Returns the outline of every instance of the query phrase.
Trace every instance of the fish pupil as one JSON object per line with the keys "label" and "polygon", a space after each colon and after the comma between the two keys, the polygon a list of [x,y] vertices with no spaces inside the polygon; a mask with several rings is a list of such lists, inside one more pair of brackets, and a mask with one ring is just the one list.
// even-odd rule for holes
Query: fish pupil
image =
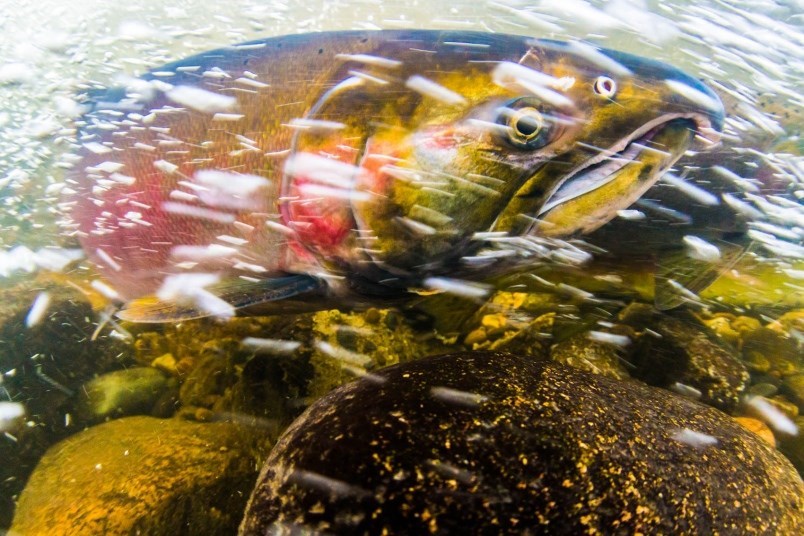
{"label": "fish pupil", "polygon": [[530,114],[523,114],[517,118],[517,120],[514,126],[516,133],[525,138],[530,139],[538,134],[542,127],[541,118]]}
{"label": "fish pupil", "polygon": [[544,145],[546,140],[544,140],[546,132],[544,118],[538,110],[532,107],[524,107],[516,110],[509,120],[510,134],[511,140],[515,145],[532,149],[540,147]]}

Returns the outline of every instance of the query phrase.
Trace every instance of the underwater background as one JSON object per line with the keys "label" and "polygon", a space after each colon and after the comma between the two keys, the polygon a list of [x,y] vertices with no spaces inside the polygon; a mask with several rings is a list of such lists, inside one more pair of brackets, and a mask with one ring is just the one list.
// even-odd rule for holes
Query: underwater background
{"label": "underwater background", "polygon": [[[476,2],[288,1],[80,2],[0,2],[0,455],[0,530],[12,534],[65,533],[223,534],[291,531],[378,532],[406,526],[414,532],[459,530],[453,519],[496,533],[495,516],[508,516],[498,532],[515,532],[521,512],[481,508],[467,498],[443,505],[433,497],[493,496],[501,504],[539,504],[552,531],[604,530],[688,531],[699,530],[794,533],[804,525],[802,503],[804,380],[804,245],[802,127],[804,58],[804,4],[800,1],[480,1]],[[381,306],[230,319],[203,319],[155,325],[115,321],[108,294],[77,240],[62,230],[66,174],[78,164],[75,121],[81,118],[80,92],[120,84],[160,65],[215,48],[266,37],[329,30],[412,29],[506,33],[562,40],[576,39],[669,63],[704,81],[723,101],[727,114],[722,145],[709,155],[689,153],[643,198],[593,235],[591,243],[619,244],[605,250],[572,242],[579,257],[554,257],[530,269],[494,278],[479,296],[451,291],[417,298],[413,308]],[[680,290],[679,308],[657,310],[656,271],[627,256],[642,247],[715,229],[729,233],[735,217],[746,242],[710,286]],[[537,479],[540,455],[557,481],[539,480],[540,490],[567,488],[549,500],[514,494],[504,500],[494,494]],[[710,244],[690,239],[668,277],[680,279],[712,255]],[[729,508],[666,508],[644,498],[663,491],[671,504],[688,493],[692,504],[730,500]],[[504,415],[509,428],[474,427],[460,416],[479,407],[484,424]],[[419,393],[455,411],[436,408],[422,418],[412,397]],[[599,490],[625,489],[618,467],[636,481],[632,494]],[[415,441],[395,428],[396,420],[414,422]],[[537,421],[544,424],[526,441],[510,430],[526,429]],[[489,437],[482,450],[465,438]],[[382,487],[387,503],[367,497]],[[543,412],[554,399],[559,417]],[[280,434],[311,404],[278,444]],[[453,360],[423,358],[457,352]],[[331,391],[357,378],[350,391]],[[343,464],[345,474],[326,473]]]}

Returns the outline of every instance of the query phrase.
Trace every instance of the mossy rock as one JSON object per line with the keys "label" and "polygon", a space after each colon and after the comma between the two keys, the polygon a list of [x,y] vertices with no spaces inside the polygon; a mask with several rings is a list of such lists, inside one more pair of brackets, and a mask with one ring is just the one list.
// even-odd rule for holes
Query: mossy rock
{"label": "mossy rock", "polygon": [[313,320],[310,363],[314,371],[313,376],[308,385],[308,396],[313,400],[352,380],[355,376],[377,368],[419,358],[427,353],[428,344],[417,339],[412,328],[403,315],[393,310],[383,309],[373,309],[363,313],[345,313],[335,310],[322,311],[314,314]]}
{"label": "mossy rock", "polygon": [[[99,374],[131,365],[133,360],[127,343],[109,335],[111,327],[101,330],[94,339],[97,316],[93,308],[94,303],[77,290],[54,279],[26,277],[15,285],[0,291],[0,394],[5,399],[23,403],[30,426],[14,431],[12,437],[0,437],[0,530],[9,526],[15,506],[13,501],[20,492],[39,459],[50,446],[79,429],[66,415],[75,415],[75,403],[82,384]],[[26,318],[33,302],[41,292],[47,292],[50,298],[46,314],[34,326],[26,327]]]}
{"label": "mossy rock", "polygon": [[145,415],[150,414],[162,396],[170,389],[172,381],[160,370],[150,367],[134,367],[107,373],[94,378],[85,384],[78,390],[76,407],[78,420],[87,423],[96,423],[108,418],[132,415]]}
{"label": "mossy rock", "polygon": [[634,533],[666,534],[759,533],[796,534],[804,532],[804,484],[788,460],[758,437],[716,409],[637,382],[618,381],[536,358],[497,353],[475,352],[429,358],[384,369],[334,391],[314,404],[288,429],[267,460],[241,526],[241,535],[255,535],[284,530],[336,534],[384,534],[460,533],[501,534],[544,533],[557,534]]}
{"label": "mossy rock", "polygon": [[128,417],[92,427],[61,442],[49,450],[40,462],[20,497],[11,533],[23,535],[126,534],[157,535],[198,534],[233,534],[240,520],[247,496],[256,476],[253,434],[247,434],[242,427],[226,423],[200,424],[175,419],[163,420],[147,417]]}
{"label": "mossy rock", "polygon": [[701,392],[701,401],[730,413],[735,410],[743,393],[748,386],[750,375],[735,349],[717,340],[711,330],[686,311],[663,313],[646,304],[633,303],[620,312],[620,321],[640,333],[626,358],[635,367],[631,375],[649,384],[661,387],[669,387],[676,383],[690,386]]}

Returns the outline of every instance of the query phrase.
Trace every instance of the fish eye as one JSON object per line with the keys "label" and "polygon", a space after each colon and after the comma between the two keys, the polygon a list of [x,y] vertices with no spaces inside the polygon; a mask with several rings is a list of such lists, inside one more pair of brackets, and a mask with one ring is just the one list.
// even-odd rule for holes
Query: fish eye
{"label": "fish eye", "polygon": [[596,93],[604,97],[609,98],[613,97],[617,90],[617,86],[615,81],[611,78],[606,76],[600,76],[594,81],[593,88]]}
{"label": "fish eye", "polygon": [[533,107],[529,106],[515,109],[507,109],[505,115],[505,120],[504,124],[508,127],[507,131],[508,139],[513,145],[522,148],[534,149],[546,145],[549,140],[547,134],[549,130],[544,117],[540,111]]}

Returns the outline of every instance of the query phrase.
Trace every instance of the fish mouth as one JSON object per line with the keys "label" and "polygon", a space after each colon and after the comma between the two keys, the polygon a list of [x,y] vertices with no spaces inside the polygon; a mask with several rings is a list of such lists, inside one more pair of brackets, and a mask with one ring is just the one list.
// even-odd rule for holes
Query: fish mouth
{"label": "fish mouth", "polygon": [[710,147],[718,143],[720,139],[720,133],[712,125],[708,116],[700,114],[679,114],[664,115],[646,123],[607,149],[599,149],[599,153],[570,171],[559,184],[539,210],[537,217],[542,216],[561,204],[601,188],[613,181],[625,166],[640,161],[640,155],[652,153],[662,158],[661,164],[655,166],[657,172],[651,173],[652,180],[645,188],[658,178],[661,172],[670,167],[688,148],[690,144],[678,144],[671,146],[656,147],[651,145],[652,140],[665,130],[682,126],[690,130],[691,135],[703,145]]}

